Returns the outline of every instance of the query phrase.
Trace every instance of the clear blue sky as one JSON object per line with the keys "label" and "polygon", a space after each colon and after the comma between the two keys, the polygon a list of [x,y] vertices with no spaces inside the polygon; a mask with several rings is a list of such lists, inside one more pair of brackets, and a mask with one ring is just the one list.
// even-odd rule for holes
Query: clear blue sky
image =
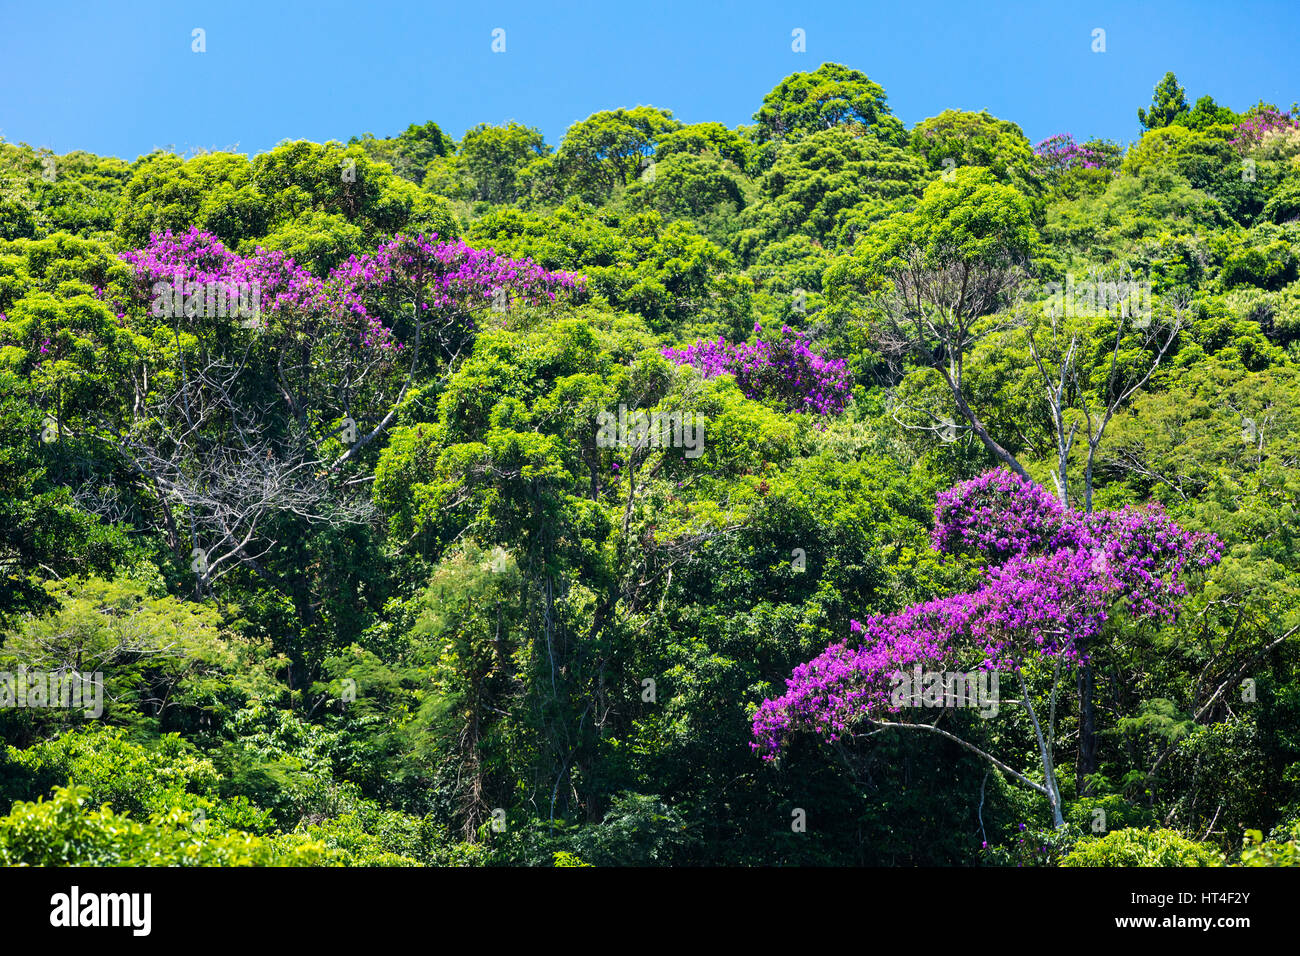
{"label": "clear blue sky", "polygon": [[[748,123],[765,93],[786,75],[834,60],[861,70],[886,88],[893,110],[909,125],[947,108],[984,109],[1020,124],[1034,143],[1059,131],[1128,141],[1138,134],[1135,112],[1167,69],[1175,70],[1191,101],[1205,93],[1238,110],[1264,98],[1286,108],[1300,97],[1300,3],[1296,0],[996,3],[991,0],[895,0],[891,2],[664,2],[534,3],[251,0],[96,2],[89,0],[0,0],[0,136],[63,153],[77,148],[131,159],[156,147],[264,150],[283,139],[340,140],[367,131],[383,137],[430,118],[456,138],[475,123],[517,120],[540,128],[554,146],[568,125],[598,110],[644,104],[670,108],[682,122]],[[191,29],[205,29],[207,53],[191,53]],[[806,32],[807,53],[791,52],[791,30]],[[492,53],[492,29],[506,30],[506,53]],[[1106,30],[1106,53],[1092,53],[1092,30]]]}

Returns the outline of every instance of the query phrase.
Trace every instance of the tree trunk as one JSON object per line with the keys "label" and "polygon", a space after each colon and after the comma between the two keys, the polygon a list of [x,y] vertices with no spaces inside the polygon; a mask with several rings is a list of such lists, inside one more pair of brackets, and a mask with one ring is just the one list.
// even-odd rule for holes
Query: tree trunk
{"label": "tree trunk", "polygon": [[1085,791],[1085,777],[1096,772],[1098,768],[1096,749],[1095,716],[1094,709],[1094,674],[1091,662],[1086,662],[1081,666],[1078,678],[1079,706],[1079,719],[1080,723],[1078,756],[1076,764],[1076,786],[1078,794],[1083,795]]}
{"label": "tree trunk", "polygon": [[[1086,775],[1096,773],[1098,769],[1094,703],[1094,674],[1092,662],[1088,659],[1081,666],[1078,682],[1079,700],[1079,748],[1076,766],[1076,785],[1078,794],[1084,794],[1084,779]],[[1093,458],[1098,444],[1090,438],[1083,482],[1084,490],[1084,512],[1089,515],[1092,511]],[[1087,651],[1081,642],[1079,652]]]}

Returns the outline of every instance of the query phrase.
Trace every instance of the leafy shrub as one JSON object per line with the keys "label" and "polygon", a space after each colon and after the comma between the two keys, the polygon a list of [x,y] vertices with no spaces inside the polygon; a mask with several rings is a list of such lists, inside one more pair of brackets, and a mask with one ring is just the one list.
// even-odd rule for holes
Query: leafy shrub
{"label": "leafy shrub", "polygon": [[590,867],[593,865],[583,861],[575,855],[566,851],[557,851],[554,855],[554,867]]}
{"label": "leafy shrub", "polygon": [[7,761],[16,770],[12,778],[27,777],[26,792],[16,793],[5,787],[0,793],[14,798],[35,796],[65,782],[83,789],[87,800],[96,805],[107,804],[122,813],[152,813],[174,808],[198,806],[194,796],[214,793],[219,776],[211,761],[199,755],[193,745],[174,734],[162,735],[151,747],[131,741],[122,729],[93,726],[23,750],[7,747]]}
{"label": "leafy shrub", "polygon": [[1066,867],[1093,867],[1224,866],[1224,855],[1214,847],[1193,841],[1172,830],[1164,829],[1151,830],[1134,828],[1114,831],[1101,838],[1083,840],[1060,864]]}
{"label": "leafy shrub", "polygon": [[15,804],[8,816],[0,817],[0,866],[311,866],[340,864],[343,854],[328,850],[323,843],[296,834],[269,839],[240,831],[225,831],[209,836],[201,826],[194,826],[192,815],[178,809],[152,816],[148,821],[138,821],[103,806],[93,810],[86,788],[58,787],[50,800]]}

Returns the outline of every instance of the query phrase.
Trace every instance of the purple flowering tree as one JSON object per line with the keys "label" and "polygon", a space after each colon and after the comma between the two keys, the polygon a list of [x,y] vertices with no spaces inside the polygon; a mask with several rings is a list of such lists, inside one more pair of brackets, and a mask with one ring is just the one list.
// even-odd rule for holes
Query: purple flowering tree
{"label": "purple flowering tree", "polygon": [[1034,154],[1038,161],[1040,171],[1048,180],[1054,182],[1067,172],[1077,169],[1109,169],[1113,158],[1093,143],[1077,144],[1070,133],[1061,133],[1048,138],[1034,147]]}
{"label": "purple flowering tree", "polygon": [[421,367],[450,369],[472,341],[482,312],[504,313],[519,303],[533,306],[553,303],[585,285],[583,276],[547,270],[528,259],[513,259],[459,242],[438,242],[438,237],[398,235],[371,254],[350,257],[330,274],[330,285],[344,295],[366,304],[370,313],[389,316],[394,328],[411,342],[405,375],[385,414],[340,457],[335,468],[350,458],[388,428]]}
{"label": "purple flowering tree", "polygon": [[[1115,612],[1140,620],[1171,621],[1187,591],[1187,573],[1219,561],[1219,543],[1211,536],[1185,532],[1158,508],[1080,513],[1067,510],[1047,491],[1001,468],[953,488],[938,497],[933,543],[940,552],[978,557],[984,562],[981,584],[976,590],[918,604],[899,612],[850,622],[850,639],[832,645],[814,659],[795,668],[782,695],[764,701],[753,716],[754,750],[765,759],[774,759],[794,732],[810,729],[832,743],[901,729],[933,733],[952,741],[1046,798],[1056,826],[1063,826],[1060,789],[1055,770],[1056,711],[1062,673],[1086,658],[1083,650]],[[897,719],[902,707],[893,691],[898,674],[914,669],[949,672],[970,667],[1015,674],[1037,747],[1042,779],[1035,779],[938,724]],[[1035,709],[1024,672],[1035,661],[1048,663],[1052,674],[1046,714]]]}
{"label": "purple flowering tree", "polygon": [[806,334],[783,325],[780,337],[769,341],[763,340],[761,325],[755,324],[755,343],[728,344],[721,336],[717,341],[703,340],[682,348],[664,348],[663,354],[680,365],[692,365],[706,378],[732,373],[747,398],[778,401],[787,411],[803,412],[824,416],[839,414],[843,411],[851,394],[852,378],[844,360],[829,359],[809,348]]}
{"label": "purple flowering tree", "polygon": [[1261,105],[1248,112],[1234,128],[1234,136],[1229,142],[1243,154],[1247,153],[1259,146],[1267,134],[1279,129],[1286,130],[1300,128],[1300,122],[1291,116],[1289,112],[1280,111],[1271,106]]}
{"label": "purple flowering tree", "polygon": [[209,234],[193,229],[187,233],[154,235],[148,245],[121,257],[134,268],[126,289],[113,292],[126,300],[124,319],[135,336],[134,394],[127,398],[126,426],[104,418],[103,433],[131,461],[155,496],[172,549],[191,555],[199,593],[237,566],[261,572],[258,559],[274,546],[277,521],[349,524],[369,515],[368,500],[357,492],[368,478],[344,475],[342,467],[389,426],[418,374],[452,363],[473,334],[479,313],[520,302],[548,304],[580,283],[575,277],[438,238],[396,236],[373,253],[348,260],[322,279],[280,252],[259,249],[247,256],[234,253]]}

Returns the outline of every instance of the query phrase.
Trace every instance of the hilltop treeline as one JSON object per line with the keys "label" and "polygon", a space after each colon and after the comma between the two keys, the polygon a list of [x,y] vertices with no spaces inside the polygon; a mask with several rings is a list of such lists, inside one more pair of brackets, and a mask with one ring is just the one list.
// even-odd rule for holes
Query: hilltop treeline
{"label": "hilltop treeline", "polygon": [[[1293,861],[1300,816],[1300,121],[1275,103],[1226,108],[1164,77],[1127,145],[1061,133],[1035,145],[1012,120],[950,109],[908,128],[863,72],[829,63],[757,95],[752,125],[686,124],[650,105],[594,113],[553,146],[528,125],[477,126],[455,140],[430,121],[389,138],[285,142],[262,154],[152,152],[133,161],[0,143],[0,669],[13,676],[0,729],[0,862],[103,864],[998,864],[1235,863]],[[1099,627],[1068,656],[1029,653],[1004,673],[997,718],[971,710],[920,711],[922,719],[965,741],[854,722],[832,742],[792,732],[768,761],[754,719],[801,663],[872,630],[853,625],[976,589],[1014,549],[993,533],[974,554],[931,538],[942,493],[994,470],[1091,528],[1154,505],[1184,534],[1218,542],[1216,560],[1189,564],[1170,614],[1140,614],[1133,597],[1107,597]],[[102,674],[102,711],[16,705],[19,673]],[[1052,688],[1059,822],[1040,791],[1046,763],[1022,694],[1046,715]],[[636,421],[696,421],[704,436],[695,447],[671,431],[637,444]],[[952,669],[977,667],[986,644],[953,635]],[[211,287],[244,289],[243,310],[206,307]]]}

